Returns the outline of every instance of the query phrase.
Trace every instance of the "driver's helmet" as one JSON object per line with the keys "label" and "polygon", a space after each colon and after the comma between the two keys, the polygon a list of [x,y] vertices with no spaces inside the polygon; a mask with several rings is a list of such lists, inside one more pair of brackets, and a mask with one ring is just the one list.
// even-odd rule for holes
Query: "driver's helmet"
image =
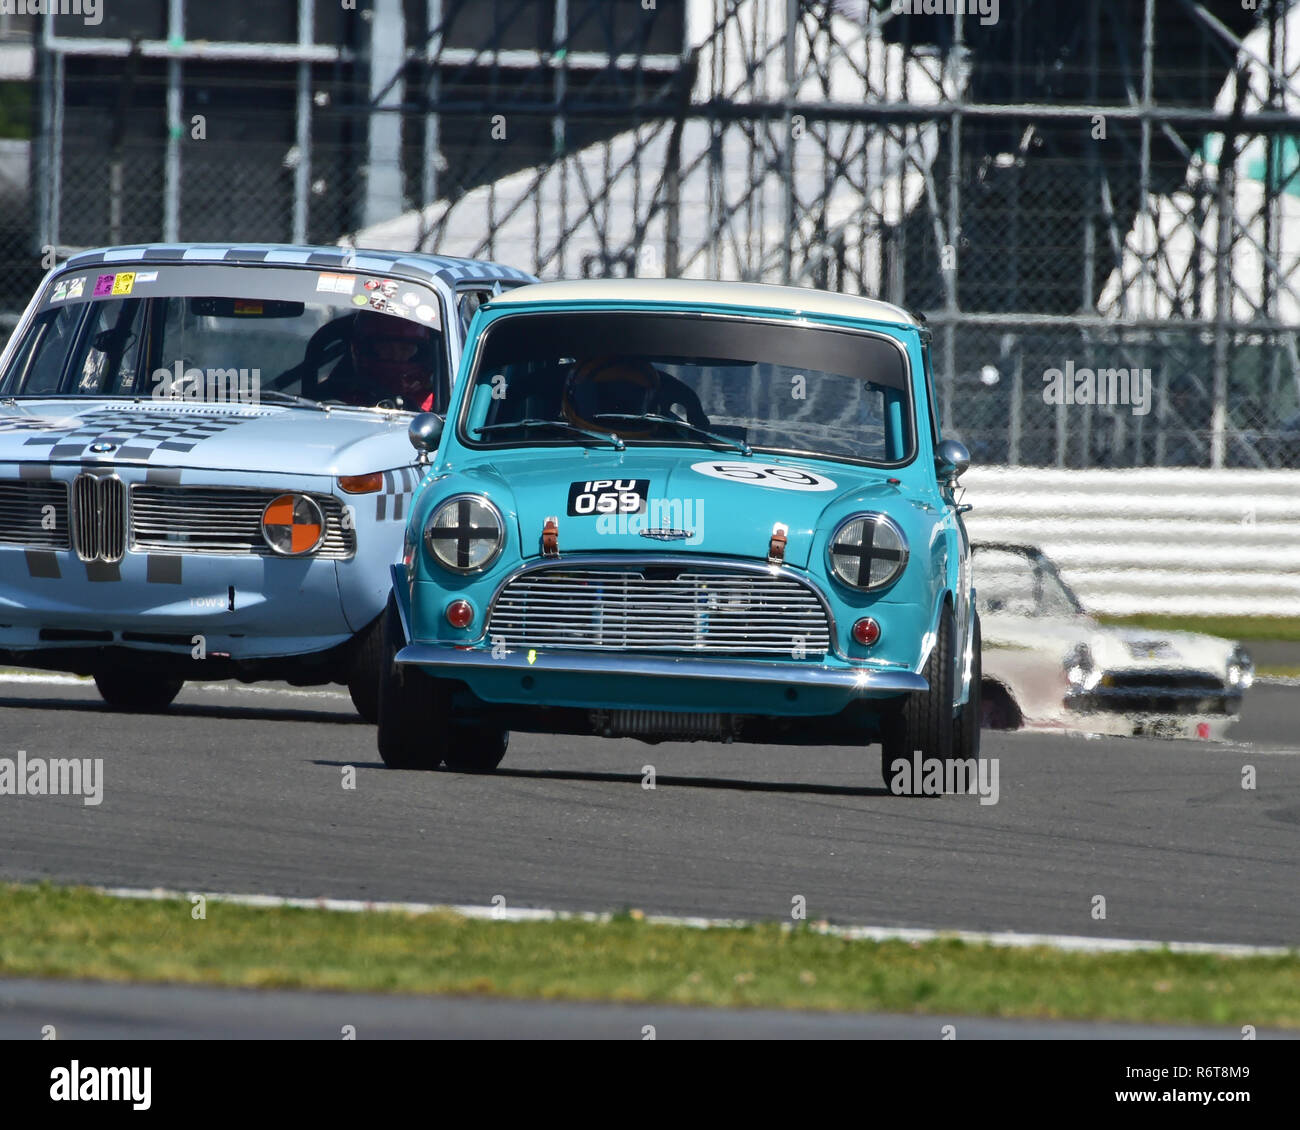
{"label": "driver's helmet", "polygon": [[602,356],[576,362],[566,379],[562,400],[563,414],[569,422],[585,428],[628,435],[646,434],[643,430],[630,427],[626,422],[598,419],[605,414],[639,415],[660,412],[661,376],[649,363],[611,356]]}
{"label": "driver's helmet", "polygon": [[430,328],[404,318],[363,310],[356,315],[350,346],[353,371],[374,393],[376,399],[401,398],[401,406],[413,410],[427,410],[433,397],[432,380],[435,369],[435,338]]}

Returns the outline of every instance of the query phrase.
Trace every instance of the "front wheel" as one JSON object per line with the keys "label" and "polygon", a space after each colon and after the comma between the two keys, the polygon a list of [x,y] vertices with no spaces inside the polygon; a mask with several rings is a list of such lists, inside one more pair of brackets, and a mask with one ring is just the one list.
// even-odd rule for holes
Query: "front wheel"
{"label": "front wheel", "polygon": [[377,741],[379,754],[389,769],[436,770],[446,754],[448,701],[445,685],[417,670],[397,666],[394,661],[404,637],[398,614],[395,596],[390,596],[383,618],[382,639],[382,663],[378,686],[378,718]]}
{"label": "front wheel", "polygon": [[379,711],[379,687],[386,654],[384,650],[383,629],[384,616],[380,616],[361,633],[354,643],[348,670],[347,687],[355,708],[364,721],[374,723],[378,721]]}
{"label": "front wheel", "polygon": [[980,740],[982,720],[982,661],[981,656],[982,640],[979,616],[975,612],[972,627],[972,648],[970,682],[968,701],[958,710],[954,724],[954,757],[961,760],[978,759],[980,751]]}
{"label": "front wheel", "polygon": [[[884,721],[881,745],[881,773],[885,784],[892,792],[908,795],[920,795],[924,765],[936,758],[945,763],[954,755],[954,715],[953,702],[955,695],[954,624],[951,610],[945,605],[940,615],[935,642],[922,672],[928,683],[928,690],[908,695],[902,706]],[[919,767],[914,760],[918,753],[922,759]],[[907,764],[895,767],[899,760]]]}
{"label": "front wheel", "polygon": [[158,676],[128,668],[116,669],[106,669],[95,673],[94,680],[99,693],[107,705],[116,710],[127,712],[146,713],[158,712],[167,708],[177,696],[184,684],[184,679]]}
{"label": "front wheel", "polygon": [[464,773],[491,773],[498,767],[507,750],[509,737],[508,731],[487,727],[453,727],[443,757],[446,767],[452,771]]}

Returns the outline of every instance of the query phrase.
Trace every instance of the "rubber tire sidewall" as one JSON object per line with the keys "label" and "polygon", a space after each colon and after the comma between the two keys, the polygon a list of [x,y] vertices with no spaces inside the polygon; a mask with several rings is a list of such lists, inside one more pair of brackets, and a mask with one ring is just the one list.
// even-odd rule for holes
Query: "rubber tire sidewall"
{"label": "rubber tire sidewall", "polygon": [[185,680],[177,677],[161,677],[126,666],[97,672],[94,676],[96,687],[104,701],[112,709],[125,712],[144,713],[160,712],[168,708],[184,686]]}
{"label": "rubber tire sidewall", "polygon": [[953,751],[954,759],[966,760],[979,758],[981,741],[982,708],[982,636],[979,614],[972,612],[972,640],[971,683],[967,703],[960,707],[954,724]]}
{"label": "rubber tire sidewall", "polygon": [[381,615],[359,634],[354,643],[348,671],[347,687],[354,706],[363,720],[372,724],[378,722],[379,708],[379,688],[386,656],[383,633],[385,614]]}
{"label": "rubber tire sidewall", "polygon": [[493,772],[500,764],[508,748],[509,731],[486,727],[452,726],[443,759],[447,768],[456,772],[478,774]]}
{"label": "rubber tire sidewall", "polygon": [[[922,672],[929,685],[929,690],[909,694],[900,708],[884,721],[881,745],[881,774],[885,785],[892,792],[893,772],[890,766],[900,758],[910,763],[918,750],[924,762],[937,757],[945,762],[953,756],[955,713],[952,704],[955,694],[954,622],[951,608],[945,603],[939,617],[935,641]],[[912,795],[919,795],[919,781],[914,781]]]}
{"label": "rubber tire sidewall", "polygon": [[448,697],[445,685],[417,670],[398,668],[393,661],[404,639],[394,594],[390,596],[383,618],[382,639],[382,662],[378,691],[377,748],[388,769],[433,770],[441,764],[446,748]]}

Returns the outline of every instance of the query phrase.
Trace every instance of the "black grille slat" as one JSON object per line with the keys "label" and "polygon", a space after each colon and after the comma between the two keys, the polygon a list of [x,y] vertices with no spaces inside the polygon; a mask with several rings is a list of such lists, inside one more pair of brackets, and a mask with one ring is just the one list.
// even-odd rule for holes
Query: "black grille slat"
{"label": "black grille slat", "polygon": [[[68,488],[66,483],[50,480],[0,480],[0,544],[41,549],[66,549],[70,547],[70,533],[68,523]],[[46,528],[47,507],[52,507],[52,528]]]}

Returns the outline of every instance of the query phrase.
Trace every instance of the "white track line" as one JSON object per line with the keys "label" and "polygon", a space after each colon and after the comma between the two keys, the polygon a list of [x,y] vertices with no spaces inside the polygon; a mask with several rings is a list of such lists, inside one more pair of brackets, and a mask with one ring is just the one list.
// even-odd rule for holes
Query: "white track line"
{"label": "white track line", "polygon": [[[862,926],[841,926],[815,921],[804,927],[814,932],[852,940],[925,942],[940,940],[959,940],[967,943],[1010,948],[1048,947],[1071,952],[1100,953],[1169,951],[1174,953],[1207,954],[1230,957],[1300,956],[1298,948],[1224,943],[1173,942],[1010,932],[946,931],[929,929]],[[187,892],[157,888],[149,889],[92,887],[96,892],[116,898],[189,901],[201,894],[206,900],[250,907],[319,909],[342,912],[452,913],[466,918],[511,922],[558,921],[610,922],[613,916],[609,913],[567,912],[547,909],[352,900],[327,898],[285,898],[271,895]],[[739,919],[645,915],[642,920],[649,924],[705,929],[751,927],[762,923]],[[784,929],[794,929],[794,923],[782,923]]]}

